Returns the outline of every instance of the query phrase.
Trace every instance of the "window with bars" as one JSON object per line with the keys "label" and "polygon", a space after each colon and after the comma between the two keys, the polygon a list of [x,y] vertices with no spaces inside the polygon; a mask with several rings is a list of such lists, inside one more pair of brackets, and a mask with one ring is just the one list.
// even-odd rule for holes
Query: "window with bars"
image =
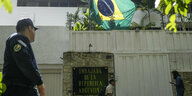
{"label": "window with bars", "polygon": [[88,2],[83,2],[80,0],[17,0],[17,6],[22,7],[84,7],[88,6]]}

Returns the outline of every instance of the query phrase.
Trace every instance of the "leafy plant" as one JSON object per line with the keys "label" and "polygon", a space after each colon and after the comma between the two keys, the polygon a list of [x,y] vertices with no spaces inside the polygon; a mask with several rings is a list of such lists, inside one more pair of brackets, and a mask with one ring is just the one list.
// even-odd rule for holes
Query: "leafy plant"
{"label": "leafy plant", "polygon": [[5,9],[8,13],[11,13],[13,8],[13,4],[12,6],[11,0],[0,0],[0,7],[3,5]]}
{"label": "leafy plant", "polygon": [[68,29],[71,30],[72,26],[72,21],[73,23],[72,17],[72,13],[71,15],[68,11],[67,14],[67,18],[66,27],[70,28]]}
{"label": "leafy plant", "polygon": [[96,24],[97,23],[89,19],[89,10],[88,8],[84,14],[83,12],[84,17],[81,19],[83,19],[83,23],[88,29],[97,30],[104,30],[100,25]]}
{"label": "leafy plant", "polygon": [[80,22],[76,22],[75,26],[73,28],[74,31],[83,31],[87,30],[87,26],[86,28],[85,25],[84,25]]}
{"label": "leafy plant", "polygon": [[3,83],[2,82],[3,75],[1,71],[0,74],[0,96],[2,96],[2,95],[6,90],[7,88],[5,84]]}
{"label": "leafy plant", "polygon": [[76,14],[72,14],[72,15],[73,20],[72,18],[73,22],[76,22],[80,20],[79,14],[80,10],[79,8],[78,8],[75,13]]}
{"label": "leafy plant", "polygon": [[70,13],[67,12],[67,20],[66,25],[71,31],[71,27],[76,24],[76,21],[77,23],[80,19],[79,15],[80,9],[78,8],[74,14]]}
{"label": "leafy plant", "polygon": [[133,22],[132,21],[131,26],[132,24],[131,29],[135,29],[138,28],[144,30],[150,29],[152,27],[150,26],[155,26],[155,23],[150,23],[144,26],[141,24],[135,23],[137,22]]}
{"label": "leafy plant", "polygon": [[175,24],[176,15],[174,14],[172,15],[171,15],[170,19],[170,23],[167,24],[165,29],[168,29],[169,27],[169,31],[170,30],[174,29],[174,32],[177,32],[176,23]]}
{"label": "leafy plant", "polygon": [[[170,28],[168,29],[170,30],[174,30],[174,32],[177,32],[177,29],[175,21],[176,19],[176,14],[178,14],[181,19],[182,26],[184,31],[186,30],[185,26],[185,22],[183,21],[183,17],[187,17],[188,7],[188,6],[192,1],[192,0],[161,0],[161,2],[164,2],[166,6],[164,13],[167,15],[170,15],[171,14],[170,18],[170,22],[166,25],[166,29]],[[162,6],[160,3],[159,5],[160,9]],[[171,10],[174,10],[174,13],[171,13]]]}
{"label": "leafy plant", "polygon": [[73,26],[73,30],[76,31],[83,31],[91,29],[94,30],[104,30],[104,29],[93,21],[92,22],[89,18],[89,9],[85,10],[87,11],[83,13],[83,17],[79,17],[79,15],[80,9],[78,8],[76,12],[74,13],[76,14],[69,14],[67,15],[68,19],[66,25],[70,26],[70,24],[76,24]]}

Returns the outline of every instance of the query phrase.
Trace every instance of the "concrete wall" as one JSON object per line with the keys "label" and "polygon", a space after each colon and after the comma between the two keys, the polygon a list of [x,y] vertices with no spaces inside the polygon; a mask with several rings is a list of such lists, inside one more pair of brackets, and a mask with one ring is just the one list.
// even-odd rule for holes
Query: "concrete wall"
{"label": "concrete wall", "polygon": [[[59,58],[63,56],[62,53],[69,50],[69,31],[65,28],[67,27],[57,26],[53,27],[49,26],[41,26],[38,28],[40,28],[36,33],[36,39],[34,43],[32,43],[33,50],[36,57],[38,63],[41,64],[62,64],[62,60]],[[0,64],[4,63],[3,62],[3,56],[5,47],[5,43],[7,39],[11,34],[15,32],[15,27],[13,26],[0,26]]]}
{"label": "concrete wall", "polygon": [[159,53],[165,52],[163,53],[188,52],[192,52],[192,42],[191,44],[192,38],[192,32],[179,32],[176,34],[171,33],[173,32],[167,32],[159,30],[156,31],[152,30],[140,30],[140,32],[130,31],[132,30],[119,31],[113,30],[115,31],[104,31],[106,32],[100,31],[90,31],[82,32],[84,31],[78,32],[70,32],[70,50],[73,51],[88,51],[89,49],[88,45],[91,43],[93,46],[90,51],[112,52],[119,53],[124,53],[122,52],[129,53],[137,53],[139,52],[144,53],[149,52],[156,53],[161,52]]}

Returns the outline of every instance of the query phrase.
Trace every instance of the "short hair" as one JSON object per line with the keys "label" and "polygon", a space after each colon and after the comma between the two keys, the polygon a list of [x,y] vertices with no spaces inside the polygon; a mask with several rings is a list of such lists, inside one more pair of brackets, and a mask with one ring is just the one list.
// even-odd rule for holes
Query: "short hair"
{"label": "short hair", "polygon": [[115,79],[110,79],[109,81],[110,85],[112,82],[115,82]]}
{"label": "short hair", "polygon": [[180,76],[179,72],[175,70],[173,71],[172,72],[174,80],[175,79],[179,76]]}
{"label": "short hair", "polygon": [[23,26],[25,27],[17,28],[16,29],[17,33],[22,33],[26,30],[28,26]]}

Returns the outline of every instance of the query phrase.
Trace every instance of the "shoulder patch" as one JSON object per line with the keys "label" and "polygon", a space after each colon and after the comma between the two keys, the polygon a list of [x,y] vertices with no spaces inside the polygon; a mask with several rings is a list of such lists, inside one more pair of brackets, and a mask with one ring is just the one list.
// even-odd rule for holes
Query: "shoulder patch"
{"label": "shoulder patch", "polygon": [[20,44],[16,44],[14,47],[14,52],[19,52],[21,49],[21,45]]}

